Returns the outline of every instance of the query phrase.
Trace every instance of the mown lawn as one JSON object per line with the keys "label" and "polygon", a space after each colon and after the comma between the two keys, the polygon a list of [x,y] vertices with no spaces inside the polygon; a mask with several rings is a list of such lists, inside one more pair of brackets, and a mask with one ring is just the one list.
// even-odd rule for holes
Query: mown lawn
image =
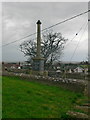
{"label": "mown lawn", "polygon": [[20,80],[20,78],[16,77],[5,77],[5,75],[2,79],[3,90],[2,97],[3,101],[2,110],[2,117],[5,118],[61,118],[70,117],[66,115],[66,113],[67,111],[73,109],[74,104],[75,104],[77,99],[82,98],[83,100],[84,96],[83,95],[79,93],[75,93],[71,91],[66,90],[59,87],[53,86],[49,86],[44,84],[38,83],[33,81],[33,82],[28,81]]}

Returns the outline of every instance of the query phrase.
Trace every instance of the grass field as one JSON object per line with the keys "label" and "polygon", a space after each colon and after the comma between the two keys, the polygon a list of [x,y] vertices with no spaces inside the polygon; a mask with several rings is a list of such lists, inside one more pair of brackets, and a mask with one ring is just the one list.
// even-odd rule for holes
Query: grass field
{"label": "grass field", "polygon": [[4,77],[2,78],[3,90],[2,98],[3,100],[3,105],[2,114],[3,118],[61,118],[70,117],[66,115],[66,113],[67,111],[73,109],[74,104],[75,104],[77,99],[83,99],[84,97],[83,95],[79,93],[75,93],[71,91],[66,90],[59,87],[54,86],[50,86],[43,84],[32,81],[34,82],[32,82],[21,80],[17,77]]}

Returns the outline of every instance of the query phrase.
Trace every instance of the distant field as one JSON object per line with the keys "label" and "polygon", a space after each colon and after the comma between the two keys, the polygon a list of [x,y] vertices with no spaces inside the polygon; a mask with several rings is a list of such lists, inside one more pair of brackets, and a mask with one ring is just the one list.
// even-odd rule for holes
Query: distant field
{"label": "distant field", "polygon": [[35,82],[24,81],[17,77],[3,77],[2,81],[3,87],[3,92],[2,96],[3,102],[3,110],[2,114],[3,118],[61,118],[70,117],[66,115],[66,113],[67,111],[73,109],[73,107],[75,104],[77,99],[84,98],[84,97],[82,94],[78,93],[73,93],[75,92],[65,90],[55,86],[50,86],[43,84]]}

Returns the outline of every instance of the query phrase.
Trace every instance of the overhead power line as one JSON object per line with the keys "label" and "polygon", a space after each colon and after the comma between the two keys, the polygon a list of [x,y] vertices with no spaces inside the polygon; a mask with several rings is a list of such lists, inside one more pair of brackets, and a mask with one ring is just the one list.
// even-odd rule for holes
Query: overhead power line
{"label": "overhead power line", "polygon": [[71,61],[74,56],[79,44],[81,39],[82,39],[83,36],[85,31],[88,24],[89,23],[87,23],[81,36],[77,44],[77,46],[76,46],[74,51],[70,59],[70,63]]}
{"label": "overhead power line", "polygon": [[64,20],[53,25],[49,27],[42,30],[43,31],[51,28],[63,23],[73,19],[80,16],[89,12],[90,12],[90,10],[86,11],[77,15],[74,16]]}
{"label": "overhead power line", "polygon": [[13,43],[17,42],[21,40],[29,37],[36,34],[37,33],[33,33],[33,34],[28,35],[24,37],[11,42],[3,45],[1,46],[6,46]]}
{"label": "overhead power line", "polygon": [[[87,13],[90,12],[90,10],[84,12],[69,18],[55,24],[46,28],[45,28],[40,31],[44,31],[51,28],[63,23],[67,22],[68,21],[78,17]],[[19,41],[34,35],[38,32],[33,33],[31,34],[16,40],[9,43],[5,43],[7,44],[2,45],[3,47],[11,44]]]}
{"label": "overhead power line", "polygon": [[65,48],[67,48],[72,41],[77,37],[83,28],[84,25],[86,25],[86,20],[85,22],[78,31],[77,33],[76,31],[76,33],[72,39],[70,40],[68,44],[66,44]]}

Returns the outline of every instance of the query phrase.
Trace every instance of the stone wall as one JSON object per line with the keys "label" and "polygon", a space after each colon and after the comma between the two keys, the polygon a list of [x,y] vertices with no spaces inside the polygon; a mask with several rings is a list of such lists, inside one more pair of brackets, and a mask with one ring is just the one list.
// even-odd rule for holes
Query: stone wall
{"label": "stone wall", "polygon": [[87,80],[89,76],[88,74],[80,73],[58,73],[54,71],[49,71],[48,74],[50,77],[57,77],[55,76],[63,78],[67,78],[70,79],[68,78],[75,79],[84,79],[82,80],[86,79]]}
{"label": "stone wall", "polygon": [[15,76],[20,77],[21,80],[34,81],[35,81],[45,84],[49,85],[53,85],[61,87],[75,92],[79,92],[84,93],[84,92],[86,89],[88,85],[88,81],[83,80],[71,79],[64,79],[60,78],[48,77],[42,76],[32,75],[21,73],[13,73],[7,72],[5,73],[4,71],[3,76]]}

